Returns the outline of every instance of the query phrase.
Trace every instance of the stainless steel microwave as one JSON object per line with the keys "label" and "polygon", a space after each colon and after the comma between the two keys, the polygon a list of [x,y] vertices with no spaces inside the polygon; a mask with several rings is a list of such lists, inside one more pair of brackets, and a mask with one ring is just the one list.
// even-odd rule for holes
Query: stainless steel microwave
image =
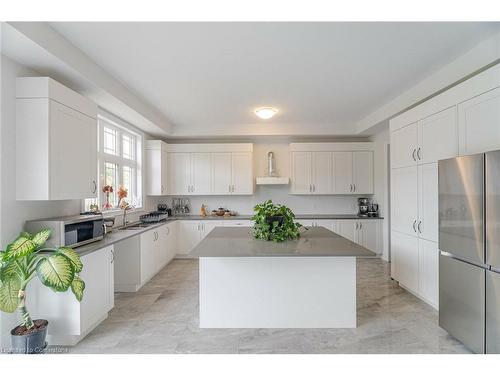
{"label": "stainless steel microwave", "polygon": [[80,246],[103,239],[104,230],[103,227],[103,215],[80,215],[76,216],[72,216],[34,220],[25,222],[25,230],[31,234],[43,229],[51,229],[52,233],[46,244],[53,247],[66,246],[74,248]]}

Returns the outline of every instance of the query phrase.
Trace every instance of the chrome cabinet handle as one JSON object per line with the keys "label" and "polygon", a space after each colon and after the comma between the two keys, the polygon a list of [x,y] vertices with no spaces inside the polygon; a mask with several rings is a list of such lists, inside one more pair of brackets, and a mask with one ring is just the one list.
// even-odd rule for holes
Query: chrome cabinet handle
{"label": "chrome cabinet handle", "polygon": [[413,226],[412,224],[414,232],[416,233],[417,231],[415,226],[416,226],[417,221],[416,219],[413,223]]}
{"label": "chrome cabinet handle", "polygon": [[357,221],[356,224],[356,230],[358,230],[359,223]]}
{"label": "chrome cabinet handle", "polygon": [[416,149],[413,149],[412,156],[413,160],[416,161],[416,159],[415,152],[416,154]]}
{"label": "chrome cabinet handle", "polygon": [[113,264],[115,259],[114,250],[113,248],[111,251],[112,258],[111,259],[111,264]]}
{"label": "chrome cabinet handle", "polygon": [[417,228],[418,228],[418,232],[421,233],[423,233],[421,231],[421,227],[422,221],[419,221]]}
{"label": "chrome cabinet handle", "polygon": [[231,185],[228,185],[228,192],[231,192]]}
{"label": "chrome cabinet handle", "polygon": [[363,223],[359,222],[359,227],[360,231],[362,228],[362,224]]}
{"label": "chrome cabinet handle", "polygon": [[313,191],[314,193],[315,191],[315,185],[314,184],[312,185]]}
{"label": "chrome cabinet handle", "polygon": [[92,181],[93,185],[93,192],[91,193],[96,194],[97,189],[97,185],[95,180]]}
{"label": "chrome cabinet handle", "polygon": [[357,191],[356,190],[356,186],[357,185],[353,184],[353,192]]}
{"label": "chrome cabinet handle", "polygon": [[417,151],[417,156],[418,160],[422,160],[420,154],[421,148],[419,147]]}

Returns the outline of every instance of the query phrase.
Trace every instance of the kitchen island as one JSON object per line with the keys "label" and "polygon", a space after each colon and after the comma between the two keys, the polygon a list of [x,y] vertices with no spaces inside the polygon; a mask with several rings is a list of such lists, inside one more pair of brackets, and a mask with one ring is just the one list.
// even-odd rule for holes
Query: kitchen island
{"label": "kitchen island", "polygon": [[311,227],[304,231],[299,239],[277,243],[255,239],[252,235],[252,228],[244,227],[235,228],[227,227],[217,227],[204,238],[190,253],[190,257],[199,258],[200,308],[200,328],[356,328],[356,257],[375,257],[374,253],[359,245],[323,227]]}

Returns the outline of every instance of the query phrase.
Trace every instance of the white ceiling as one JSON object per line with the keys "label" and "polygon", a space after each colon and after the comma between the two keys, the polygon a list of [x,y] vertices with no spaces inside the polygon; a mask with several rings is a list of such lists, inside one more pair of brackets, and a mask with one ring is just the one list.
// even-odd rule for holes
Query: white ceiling
{"label": "white ceiling", "polygon": [[[355,123],[433,72],[445,65],[500,29],[500,23],[130,23],[81,23],[66,22],[49,24],[102,67],[160,111],[174,126],[174,135],[210,135],[213,130],[243,135],[252,123],[263,133],[266,126],[280,127],[282,135],[288,132],[327,134],[356,134]],[[281,113],[264,124],[251,113],[256,106],[276,106]]]}

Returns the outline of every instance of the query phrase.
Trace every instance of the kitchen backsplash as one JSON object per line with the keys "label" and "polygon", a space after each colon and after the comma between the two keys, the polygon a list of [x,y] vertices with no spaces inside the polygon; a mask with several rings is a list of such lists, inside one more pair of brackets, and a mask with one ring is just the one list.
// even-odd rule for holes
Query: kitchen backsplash
{"label": "kitchen backsplash", "polygon": [[[227,208],[240,214],[252,214],[255,205],[269,199],[276,203],[288,205],[296,214],[320,214],[343,213],[348,214],[357,212],[357,196],[338,196],[328,195],[322,196],[292,195],[288,194],[288,187],[278,186],[257,186],[255,193],[251,196],[189,196],[193,215],[198,215],[202,204],[206,204],[209,211],[221,207]],[[151,199],[152,202],[161,203],[166,203],[171,207],[172,197],[156,197]]]}

